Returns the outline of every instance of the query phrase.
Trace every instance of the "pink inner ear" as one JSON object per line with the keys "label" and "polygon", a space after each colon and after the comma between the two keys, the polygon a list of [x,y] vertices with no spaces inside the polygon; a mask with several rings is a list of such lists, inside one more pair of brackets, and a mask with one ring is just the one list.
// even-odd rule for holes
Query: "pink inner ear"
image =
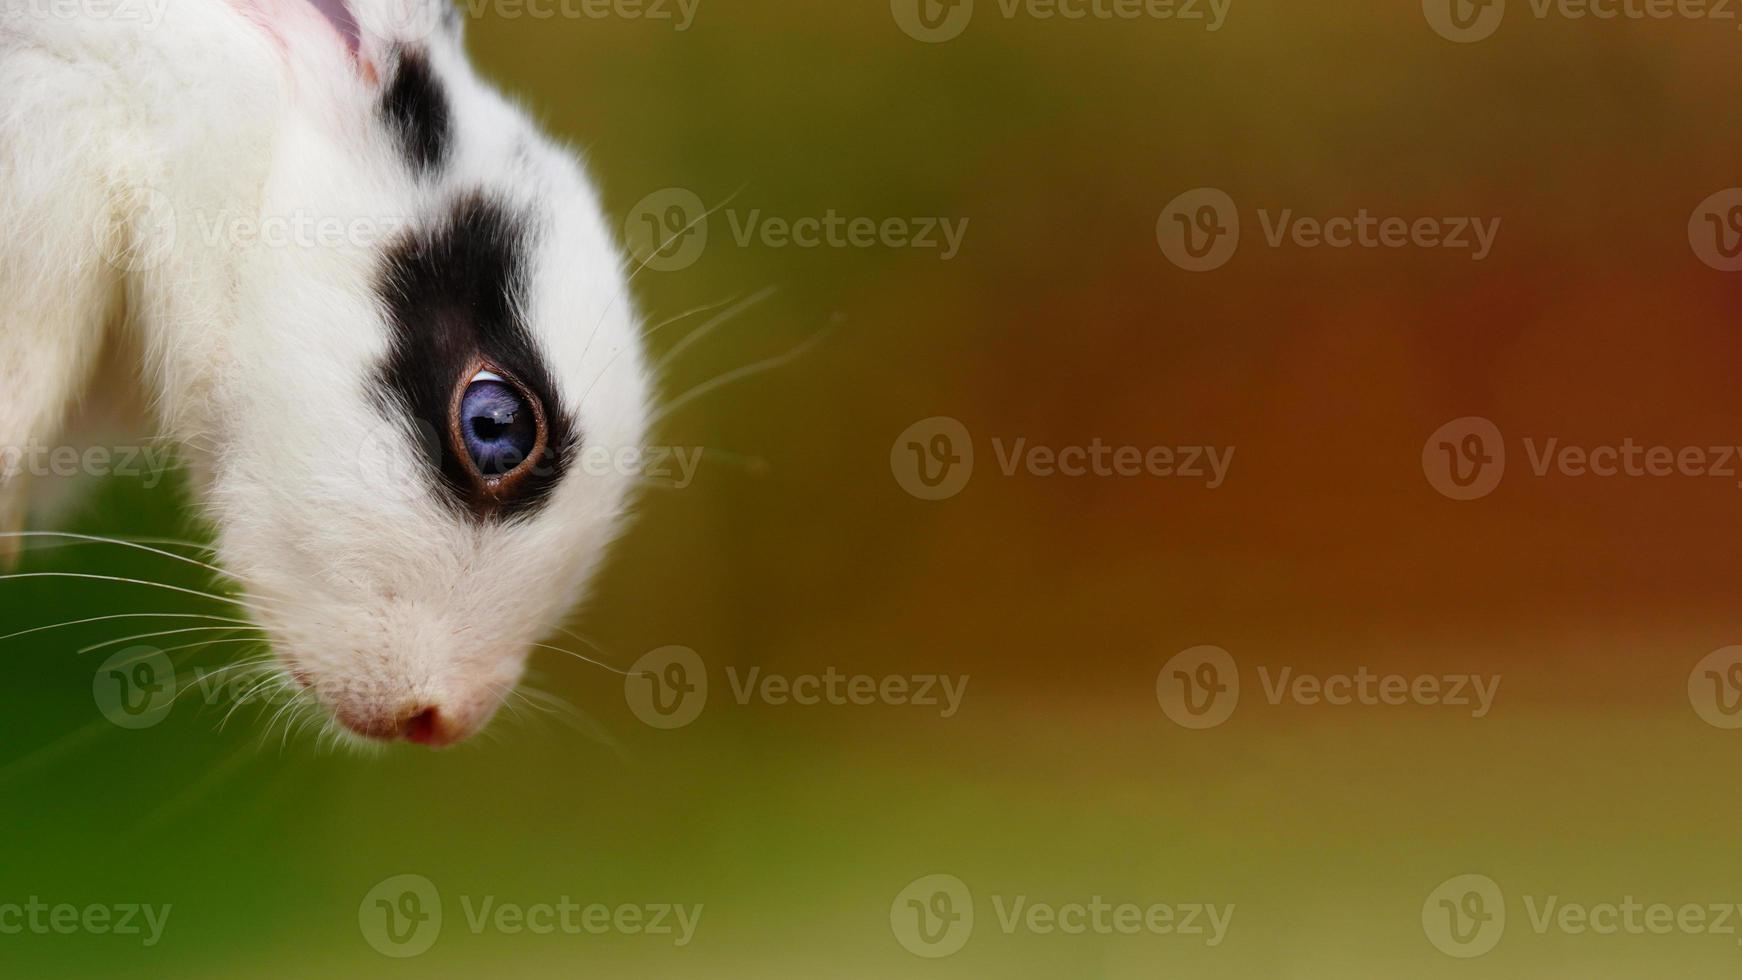
{"label": "pink inner ear", "polygon": [[345,0],[308,0],[333,27],[344,41],[352,56],[360,60],[360,27]]}
{"label": "pink inner ear", "polygon": [[[319,51],[328,51],[331,40],[337,39],[366,84],[373,86],[379,83],[379,74],[362,49],[361,27],[346,0],[227,0],[239,13],[260,28],[285,58],[288,66],[294,66],[309,56],[316,58],[311,64],[325,63],[319,56]],[[308,54],[299,58],[299,50]]]}

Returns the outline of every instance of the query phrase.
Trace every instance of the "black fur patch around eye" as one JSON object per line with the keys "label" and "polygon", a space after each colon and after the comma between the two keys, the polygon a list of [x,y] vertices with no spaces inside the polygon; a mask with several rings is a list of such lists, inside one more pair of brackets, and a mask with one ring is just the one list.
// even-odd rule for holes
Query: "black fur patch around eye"
{"label": "black fur patch around eye", "polygon": [[[390,250],[378,277],[377,291],[387,311],[392,332],[388,357],[380,372],[380,404],[387,413],[408,413],[415,425],[439,435],[426,441],[426,455],[444,495],[460,508],[480,518],[511,517],[532,511],[544,503],[563,475],[576,445],[578,427],[563,411],[551,374],[519,313],[527,278],[526,255],[533,232],[530,222],[476,192],[458,199],[438,222],[414,232]],[[498,500],[480,492],[464,460],[465,446],[451,444],[449,420],[455,389],[481,357],[519,381],[543,405],[546,418],[546,449],[511,496]]]}
{"label": "black fur patch around eye", "polygon": [[414,49],[402,49],[399,54],[391,81],[382,97],[381,112],[398,139],[401,150],[411,168],[418,173],[432,172],[440,168],[449,152],[451,123],[449,102],[424,53]]}

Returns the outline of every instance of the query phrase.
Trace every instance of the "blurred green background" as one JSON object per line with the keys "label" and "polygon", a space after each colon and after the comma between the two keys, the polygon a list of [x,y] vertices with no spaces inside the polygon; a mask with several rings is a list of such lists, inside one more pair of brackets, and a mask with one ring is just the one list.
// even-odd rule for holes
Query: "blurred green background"
{"label": "blurred green background", "polygon": [[[400,747],[369,758],[263,734],[269,716],[191,700],[141,732],[112,726],[93,705],[91,643],[150,627],[108,623],[9,640],[0,901],[173,904],[162,942],[96,935],[0,936],[0,974],[33,976],[1069,977],[1724,976],[1742,955],[1733,936],[1537,933],[1519,897],[1682,903],[1742,902],[1734,819],[1742,744],[1690,711],[1686,679],[1699,657],[1740,637],[1737,487],[1720,480],[1614,481],[1513,478],[1477,503],[1446,501],[1422,478],[1422,441],[1448,418],[1483,414],[1509,434],[1718,446],[1742,438],[1736,281],[1701,265],[1687,242],[1688,214],[1710,193],[1742,182],[1742,136],[1722,98],[1742,39],[1732,21],[1570,19],[1514,3],[1493,37],[1462,45],[1435,35],[1417,2],[1341,7],[1236,0],[1218,31],[1185,21],[1007,18],[984,0],[959,38],[921,44],[885,3],[701,2],[688,29],[638,16],[534,18],[504,4],[477,6],[466,26],[481,66],[587,156],[614,221],[632,226],[648,197],[675,187],[715,208],[702,254],[634,284],[648,323],[774,286],[775,295],[683,352],[664,380],[670,396],[834,330],[793,364],[707,395],[670,418],[661,441],[710,448],[694,486],[652,491],[575,625],[622,667],[667,644],[696,650],[712,687],[699,719],[670,732],[638,721],[618,676],[554,654],[534,657],[534,683],[584,712],[584,723],[529,710],[449,753]],[[1176,651],[1210,642],[1242,662],[1314,671],[1493,672],[1505,679],[1494,712],[1479,721],[1441,708],[1267,706],[1253,689],[1227,726],[1189,732],[1157,707],[1156,674]],[[1251,216],[1254,210],[1501,217],[1495,253],[1480,264],[1442,251],[1271,248]],[[990,439],[1238,447],[1228,484],[1000,475]],[[725,670],[969,675],[963,709],[735,704]],[[696,938],[473,933],[461,900],[702,904]],[[1221,944],[1179,935],[1064,935],[1000,929],[993,901],[1234,904]],[[896,246],[804,249],[735,241],[733,220],[826,216],[969,220],[959,255]],[[1246,238],[1227,268],[1190,275],[1157,248],[1156,218],[1178,193],[1207,185],[1241,202]],[[935,415],[958,418],[976,438],[977,470],[960,496],[931,503],[906,494],[890,469],[891,446],[910,424]],[[4,582],[5,630],[127,611],[215,611],[199,601],[90,582]],[[1488,874],[1507,894],[1506,938],[1479,960],[1444,956],[1423,933],[1422,906],[1441,881]],[[955,875],[973,892],[977,925],[954,956],[923,959],[898,942],[890,908],[911,881]],[[372,888],[407,873],[439,888],[445,924],[428,953],[400,960],[376,951],[365,928]],[[63,529],[105,534],[197,536],[179,493],[114,479]],[[205,586],[194,568],[96,546],[33,551],[24,570],[83,571]],[[704,313],[651,336],[655,358],[708,318]]]}

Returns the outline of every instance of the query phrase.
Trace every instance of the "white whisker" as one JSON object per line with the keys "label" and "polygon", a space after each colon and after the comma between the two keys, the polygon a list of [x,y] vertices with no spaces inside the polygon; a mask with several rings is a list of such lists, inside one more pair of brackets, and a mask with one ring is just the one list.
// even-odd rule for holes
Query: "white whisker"
{"label": "white whisker", "polygon": [[755,477],[766,477],[773,469],[766,458],[728,451],[711,447],[701,447],[706,461],[719,461],[739,468]]}
{"label": "white whisker", "polygon": [[627,294],[632,283],[669,244],[687,234],[714,214],[728,206],[749,184],[741,186],[718,205],[693,220],[681,231],[659,243],[625,279],[623,283],[602,312],[582,352],[582,359],[584,359],[606,318],[620,300]]}
{"label": "white whisker", "polygon": [[677,411],[699,398],[718,389],[745,379],[783,367],[801,357],[815,347],[832,332],[838,321],[832,321],[829,325],[786,353],[753,363],[726,373],[692,388],[666,405],[648,421],[649,430]]}
{"label": "white whisker", "polygon": [[[673,350],[679,350],[698,334],[708,330],[727,319],[732,318],[774,292],[774,287],[769,287],[711,320],[680,342]],[[579,403],[585,405],[588,397],[599,381],[607,375],[610,367],[625,351],[636,345],[627,345],[613,353],[583,393]],[[733,302],[729,300],[724,303],[694,309],[642,332],[642,341],[665,327],[681,321],[696,313],[710,311]],[[661,363],[651,368],[649,373],[657,375],[673,354],[668,353]]]}
{"label": "white whisker", "polygon": [[[261,641],[259,637],[245,637],[223,638],[203,641],[158,649],[153,648],[153,654],[167,654],[185,650],[204,649],[210,647],[238,643],[256,643]],[[140,661],[145,657],[139,657],[117,666],[122,666]]]}
{"label": "white whisker", "polygon": [[203,626],[142,634],[110,640],[87,646],[76,651],[78,655],[135,641],[189,633],[221,631],[226,632],[236,632],[242,629],[250,629],[264,631],[261,627],[247,625],[243,626]]}
{"label": "white whisker", "polygon": [[687,335],[671,348],[664,355],[652,368],[650,373],[658,376],[687,350],[723,324],[728,322],[775,294],[779,290],[774,286],[769,286],[753,294],[702,325]]}
{"label": "white whisker", "polygon": [[[197,678],[191,682],[183,684],[171,701],[172,706],[190,689],[200,686],[214,678],[235,670],[258,670],[269,665],[274,658],[269,654],[263,657],[231,664],[198,674]],[[250,678],[246,672],[227,683],[247,683]],[[238,703],[246,699],[245,695],[238,699]]]}
{"label": "white whisker", "polygon": [[[53,578],[84,580],[136,585],[160,589],[251,609],[251,602],[260,601],[256,598],[244,599],[234,596],[225,596],[152,581],[113,576],[64,572],[0,573],[0,581]],[[268,610],[255,609],[258,613]]]}
{"label": "white whisker", "polygon": [[0,532],[0,538],[39,539],[57,539],[97,544],[106,544],[128,548],[175,560],[207,570],[226,578],[228,574],[216,566],[144,544],[115,538],[53,531],[18,531],[14,532]]}
{"label": "white whisker", "polygon": [[39,632],[92,623],[126,619],[147,618],[187,619],[218,622],[225,622],[243,625],[254,625],[245,620],[202,614],[174,613],[129,613],[95,617],[41,626],[1,636],[0,641],[3,641]]}
{"label": "white whisker", "polygon": [[643,329],[642,334],[643,339],[669,326],[674,325],[701,313],[712,312],[737,301],[739,297],[735,295],[724,300],[713,303],[696,306],[656,324]]}
{"label": "white whisker", "polygon": [[622,676],[638,676],[631,672],[622,670],[603,662],[563,648],[542,643],[533,643],[532,647],[564,654]]}
{"label": "white whisker", "polygon": [[219,723],[218,731],[224,730],[230,719],[240,707],[251,702],[256,693],[270,685],[275,681],[283,681],[281,674],[269,668],[263,672],[263,678],[236,699]]}
{"label": "white whisker", "polygon": [[[566,627],[558,625],[557,630],[577,642],[582,644],[601,657],[614,660],[618,658],[596,641],[589,637]],[[618,671],[626,676],[642,676],[628,672]]]}

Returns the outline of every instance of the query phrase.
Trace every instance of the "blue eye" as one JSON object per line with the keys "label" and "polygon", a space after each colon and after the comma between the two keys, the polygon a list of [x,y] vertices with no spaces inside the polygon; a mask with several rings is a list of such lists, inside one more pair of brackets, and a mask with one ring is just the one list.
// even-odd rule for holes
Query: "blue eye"
{"label": "blue eye", "polygon": [[465,449],[479,473],[488,479],[509,475],[530,460],[538,444],[539,424],[533,408],[519,391],[493,374],[483,371],[466,389],[461,399],[459,426]]}

